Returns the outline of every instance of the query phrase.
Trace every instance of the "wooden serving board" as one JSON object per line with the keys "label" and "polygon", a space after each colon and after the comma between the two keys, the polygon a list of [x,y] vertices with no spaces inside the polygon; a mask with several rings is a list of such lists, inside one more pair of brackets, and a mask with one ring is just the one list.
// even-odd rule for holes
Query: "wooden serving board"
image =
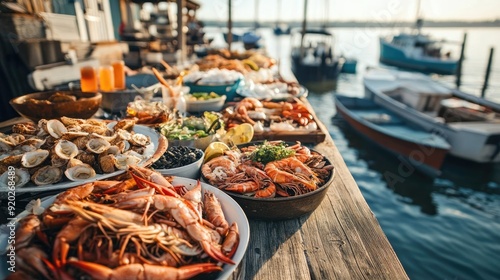
{"label": "wooden serving board", "polygon": [[[312,131],[299,130],[293,131],[272,131],[268,128],[265,128],[265,131],[261,132],[254,132],[253,141],[258,140],[280,140],[293,142],[298,141],[302,143],[313,143],[315,144],[323,142],[325,139],[326,135],[324,131],[323,132],[319,126],[316,130]],[[316,116],[314,116],[314,121],[317,121]]]}
{"label": "wooden serving board", "polygon": [[[269,128],[269,123],[265,124],[263,132],[254,132],[253,140],[280,140],[292,142],[299,141],[302,143],[308,143],[315,144],[323,142],[325,139],[327,132],[323,131],[319,123],[317,116],[305,97],[302,97],[295,99],[297,101],[291,101],[292,103],[301,102],[307,108],[308,112],[313,119],[309,123],[315,122],[317,126],[316,130],[307,130],[302,126],[299,125],[297,129],[292,131],[274,131]],[[224,111],[222,112],[225,117],[225,121],[232,122],[234,114],[225,114]],[[230,106],[236,106],[238,102],[232,102],[227,104]],[[237,119],[236,122],[237,123],[242,121],[242,119]],[[299,124],[295,123],[293,124],[296,126]],[[258,121],[255,118],[254,121]],[[293,112],[294,109],[290,110]]]}

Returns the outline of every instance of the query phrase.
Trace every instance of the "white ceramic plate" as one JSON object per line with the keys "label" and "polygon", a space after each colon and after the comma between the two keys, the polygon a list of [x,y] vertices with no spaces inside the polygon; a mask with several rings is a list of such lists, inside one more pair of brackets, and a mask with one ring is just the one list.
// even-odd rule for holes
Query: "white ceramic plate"
{"label": "white ceramic plate", "polygon": [[[232,258],[235,263],[234,265],[225,264],[217,279],[228,279],[241,261],[247,249],[249,241],[250,228],[247,217],[241,207],[231,197],[220,190],[206,183],[202,183],[202,190],[212,192],[220,201],[226,219],[230,225],[234,222],[236,222],[238,226],[240,237],[240,242],[236,251]],[[0,279],[4,279],[8,273],[5,252],[5,248],[7,248],[7,243],[9,231],[3,224],[0,233]],[[183,185],[190,189],[194,188],[197,184],[196,180],[180,177],[174,177],[172,184],[175,185]],[[55,199],[57,195],[42,199],[41,204],[45,209],[51,205]],[[16,222],[30,213],[24,211],[16,217]]]}
{"label": "white ceramic plate", "polygon": [[[16,188],[15,193],[37,192],[57,190],[62,190],[86,183],[109,178],[124,173],[126,170],[119,170],[112,173],[103,174],[99,174],[96,176],[87,180],[79,181],[66,181],[47,185],[37,186],[31,182],[22,187]],[[155,161],[163,152],[159,149],[167,148],[162,146],[167,144],[163,137],[153,129],[142,125],[135,125],[133,129],[134,133],[140,133],[149,136],[152,142],[147,146],[143,153],[144,159],[139,164],[139,166],[143,166]],[[0,187],[0,193],[4,193],[8,192],[7,187]],[[156,156],[156,159],[152,158]]]}

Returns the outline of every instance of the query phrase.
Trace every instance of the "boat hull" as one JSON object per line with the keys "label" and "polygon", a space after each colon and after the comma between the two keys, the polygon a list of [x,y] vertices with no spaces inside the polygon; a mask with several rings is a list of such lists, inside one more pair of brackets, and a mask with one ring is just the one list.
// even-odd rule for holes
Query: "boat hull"
{"label": "boat hull", "polygon": [[450,154],[457,157],[476,162],[483,163],[500,162],[500,124],[496,123],[476,122],[469,123],[465,122],[447,123],[440,118],[427,115],[384,94],[380,87],[384,81],[368,81],[365,77],[365,95],[371,99],[377,104],[394,113],[407,121],[425,129],[426,131],[436,133],[446,139],[451,144]]}
{"label": "boat hull", "polygon": [[391,44],[383,39],[380,39],[380,62],[389,65],[411,70],[427,73],[433,73],[445,75],[451,75],[456,74],[458,62],[455,60],[445,60],[429,57],[413,58],[408,56],[403,50]]}
{"label": "boat hull", "polygon": [[412,141],[386,133],[381,129],[372,123],[362,119],[341,103],[346,101],[346,97],[336,97],[335,103],[338,112],[355,131],[384,149],[396,155],[400,155],[417,169],[426,174],[432,176],[436,176],[440,174],[440,169],[448,152],[449,148],[444,148],[440,146],[431,145],[424,143]]}
{"label": "boat hull", "polygon": [[328,64],[323,64],[319,63],[313,64],[305,64],[301,62],[300,58],[296,56],[292,56],[292,71],[295,76],[300,84],[304,85],[310,91],[319,93],[324,92],[330,91],[336,89],[337,80],[342,68],[342,62],[338,60],[335,60]]}
{"label": "boat hull", "polygon": [[[233,33],[232,36],[232,42],[241,42],[242,40],[242,35],[237,34]],[[229,33],[225,32],[223,33],[223,37],[226,43],[228,42],[228,34]]]}
{"label": "boat hull", "polygon": [[346,59],[342,66],[341,71],[341,73],[354,74],[356,74],[357,64],[357,60],[353,59]]}
{"label": "boat hull", "polygon": [[291,27],[289,26],[284,27],[286,26],[276,25],[273,30],[274,34],[278,36],[283,35],[289,35],[291,32]]}

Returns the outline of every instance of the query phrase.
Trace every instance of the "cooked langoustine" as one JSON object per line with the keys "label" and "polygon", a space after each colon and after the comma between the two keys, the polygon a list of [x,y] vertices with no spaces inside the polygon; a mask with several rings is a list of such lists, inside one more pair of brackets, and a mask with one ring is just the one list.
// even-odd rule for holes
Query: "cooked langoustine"
{"label": "cooked langoustine", "polygon": [[[186,279],[199,274],[222,270],[220,262],[233,263],[232,259],[239,242],[239,234],[235,222],[229,227],[223,215],[222,208],[213,195],[206,191],[204,197],[208,198],[200,216],[186,198],[197,200],[201,192],[198,188],[185,198],[178,194],[168,181],[158,173],[140,168],[133,168],[129,171],[134,173],[134,179],[123,181],[99,181],[90,183],[68,190],[57,197],[52,206],[48,207],[41,215],[30,215],[22,220],[16,235],[16,247],[20,264],[26,264],[8,279],[19,277],[47,279],[69,279],[77,277],[91,277],[97,279],[120,279],[124,277],[138,277],[142,279]],[[162,195],[157,190],[170,189],[174,190],[173,194]],[[211,222],[205,221],[202,217],[210,217]],[[44,237],[45,232],[51,238]],[[207,211],[213,211],[210,216]]]}
{"label": "cooked langoustine", "polygon": [[227,179],[236,174],[236,168],[239,163],[234,161],[227,156],[221,156],[213,159],[206,163],[202,166],[201,170],[203,174],[209,181],[212,185],[217,185],[226,181]]}
{"label": "cooked langoustine", "polygon": [[271,179],[285,189],[291,189],[296,194],[300,194],[312,191],[317,189],[318,180],[313,172],[305,165],[301,161],[294,157],[289,157],[280,160],[269,162],[264,169]]}

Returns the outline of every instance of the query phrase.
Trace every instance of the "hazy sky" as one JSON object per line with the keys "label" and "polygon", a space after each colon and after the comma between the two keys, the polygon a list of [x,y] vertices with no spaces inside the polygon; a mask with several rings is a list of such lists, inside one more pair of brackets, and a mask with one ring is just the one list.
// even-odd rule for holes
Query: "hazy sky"
{"label": "hazy sky", "polygon": [[[383,21],[414,21],[417,11],[417,0],[309,0],[308,9],[308,19],[324,20],[326,18],[333,21],[364,20]],[[425,19],[440,20],[487,20],[500,19],[500,0],[421,0],[421,14]],[[273,21],[280,17],[282,21],[295,20],[301,20],[303,16],[303,0],[232,0],[234,20],[255,20],[256,2],[258,2],[258,21]],[[213,20],[227,20],[227,14],[228,0],[196,0],[201,4],[201,8],[197,13],[198,19]],[[281,3],[281,12],[278,14],[278,3]]]}

